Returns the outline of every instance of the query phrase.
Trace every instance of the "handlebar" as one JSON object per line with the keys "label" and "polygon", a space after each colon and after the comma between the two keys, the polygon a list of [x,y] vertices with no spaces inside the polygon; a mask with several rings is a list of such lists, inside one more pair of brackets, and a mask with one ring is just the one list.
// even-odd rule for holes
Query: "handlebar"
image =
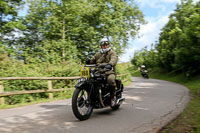
{"label": "handlebar", "polygon": [[95,64],[88,64],[90,65],[85,65],[85,67],[97,67],[99,65]]}
{"label": "handlebar", "polygon": [[99,68],[103,69],[107,71],[113,70],[113,67],[112,67],[109,69],[108,69],[104,67],[102,68],[101,66],[100,68],[98,64],[87,64],[89,65],[85,65],[85,67],[95,67],[95,69],[99,69]]}

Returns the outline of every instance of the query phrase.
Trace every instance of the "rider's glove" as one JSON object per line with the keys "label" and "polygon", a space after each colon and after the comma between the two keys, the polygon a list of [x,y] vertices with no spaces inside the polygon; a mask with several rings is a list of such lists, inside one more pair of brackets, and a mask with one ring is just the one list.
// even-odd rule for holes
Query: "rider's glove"
{"label": "rider's glove", "polygon": [[111,70],[112,69],[112,65],[111,64],[107,64],[105,67],[106,69]]}
{"label": "rider's glove", "polygon": [[99,67],[103,69],[105,66],[104,64],[100,64]]}
{"label": "rider's glove", "polygon": [[90,59],[88,57],[85,62],[86,64],[90,64]]}

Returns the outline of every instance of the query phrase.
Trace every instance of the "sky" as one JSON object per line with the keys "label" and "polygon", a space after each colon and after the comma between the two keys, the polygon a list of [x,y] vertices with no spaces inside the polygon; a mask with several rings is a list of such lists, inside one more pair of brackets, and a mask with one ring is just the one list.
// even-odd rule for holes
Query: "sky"
{"label": "sky", "polygon": [[[125,51],[119,58],[119,62],[127,62],[131,60],[132,57],[133,59],[134,51],[136,50],[140,50],[146,46],[149,50],[151,48],[151,44],[156,42],[157,41],[159,37],[159,32],[160,34],[161,30],[165,25],[168,22],[169,18],[168,18],[171,13],[173,13],[176,8],[177,3],[179,3],[180,5],[181,0],[139,0],[135,0],[136,5],[137,5],[142,12],[143,12],[145,20],[147,21],[147,24],[141,26],[141,28],[139,32],[139,37],[137,37],[133,40],[129,40],[130,45],[129,46]],[[194,0],[194,2],[197,2],[199,0]]]}

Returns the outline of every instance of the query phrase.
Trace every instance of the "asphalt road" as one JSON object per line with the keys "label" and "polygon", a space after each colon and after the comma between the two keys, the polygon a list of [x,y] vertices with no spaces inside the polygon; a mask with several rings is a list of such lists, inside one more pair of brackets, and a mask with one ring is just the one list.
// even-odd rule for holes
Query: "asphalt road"
{"label": "asphalt road", "polygon": [[126,99],[124,103],[121,106],[119,110],[114,111],[109,108],[94,110],[89,120],[84,121],[80,121],[75,118],[72,112],[71,105],[71,99],[66,100],[54,101],[56,102],[38,104],[12,109],[8,109],[0,110],[0,133],[154,133],[158,132],[161,128],[183,111],[187,104],[189,100],[189,93],[187,88],[181,85],[174,83],[165,81],[150,79],[132,78],[132,83],[126,87],[123,94]]}

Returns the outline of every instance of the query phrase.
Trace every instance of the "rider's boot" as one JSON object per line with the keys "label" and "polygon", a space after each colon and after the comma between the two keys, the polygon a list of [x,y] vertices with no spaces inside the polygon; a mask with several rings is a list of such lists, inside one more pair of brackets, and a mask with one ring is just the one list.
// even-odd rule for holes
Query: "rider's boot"
{"label": "rider's boot", "polygon": [[115,86],[111,86],[110,88],[111,90],[110,94],[111,92],[111,107],[114,107],[116,104],[116,99],[114,98],[115,94]]}

